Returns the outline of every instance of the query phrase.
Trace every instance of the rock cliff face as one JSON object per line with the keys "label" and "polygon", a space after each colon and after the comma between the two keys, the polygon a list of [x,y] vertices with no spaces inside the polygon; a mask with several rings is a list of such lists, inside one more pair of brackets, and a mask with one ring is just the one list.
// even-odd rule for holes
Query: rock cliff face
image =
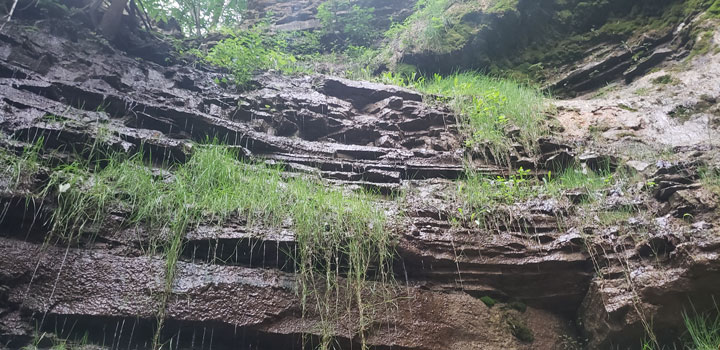
{"label": "rock cliff face", "polygon": [[[414,65],[421,71],[447,73],[459,68],[470,68],[499,73],[503,71],[543,82],[555,93],[575,95],[599,88],[610,82],[622,79],[632,81],[667,59],[687,56],[687,48],[693,45],[699,18],[715,1],[662,1],[658,2],[636,1],[521,1],[450,1],[445,10],[438,13],[430,13],[414,22],[390,44],[393,49],[393,60],[398,63]],[[427,33],[428,21],[432,18],[439,18],[445,25]],[[434,39],[422,40],[423,31]]]}
{"label": "rock cliff face", "polygon": [[[248,5],[248,19],[250,23],[269,18],[276,29],[285,31],[300,30],[311,30],[321,28],[321,24],[317,17],[317,8],[325,1],[319,0],[308,0],[287,2],[272,0],[249,0]],[[376,0],[362,0],[353,2],[361,6],[373,9],[373,21],[377,28],[389,28],[391,21],[401,22],[411,14],[417,0],[380,1]]]}
{"label": "rock cliff face", "polygon": [[[371,326],[366,341],[374,349],[545,349],[637,347],[648,326],[656,330],[661,344],[672,344],[682,332],[682,311],[709,309],[720,290],[720,232],[717,226],[719,196],[703,186],[700,173],[705,166],[718,164],[717,125],[718,75],[678,74],[685,83],[702,82],[705,96],[686,96],[703,105],[690,114],[688,123],[674,124],[680,132],[705,127],[709,136],[670,140],[653,133],[654,122],[671,122],[641,96],[602,100],[561,101],[556,119],[567,131],[556,139],[538,140],[542,153],[529,161],[537,174],[547,173],[546,160],[561,154],[591,167],[601,159],[620,159],[655,188],[609,189],[604,209],[635,208],[626,220],[609,222],[598,217],[602,214],[580,206],[572,194],[556,199],[535,199],[499,208],[492,215],[497,224],[485,227],[455,223],[457,179],[464,173],[464,151],[455,116],[446,108],[424,102],[422,96],[408,89],[319,75],[287,77],[269,73],[255,77],[253,88],[243,92],[225,90],[212,81],[220,74],[143,56],[143,51],[123,52],[99,39],[89,30],[63,19],[13,20],[0,37],[0,147],[15,154],[43,137],[44,157],[59,164],[90,143],[131,154],[143,149],[171,163],[183,163],[193,154],[194,143],[214,136],[239,150],[240,156],[282,165],[286,176],[309,175],[324,178],[331,187],[375,189],[386,196],[377,204],[392,213],[405,213],[388,230],[396,241],[392,311]],[[15,349],[34,342],[33,333],[49,333],[37,345],[48,348],[54,339],[82,337],[87,332],[89,342],[105,348],[149,348],[166,273],[163,258],[148,253],[144,236],[122,226],[123,212],[109,217],[94,239],[70,247],[48,244],[49,218],[58,198],[31,196],[48,181],[48,168],[17,188],[9,189],[7,179],[0,179],[0,344]],[[298,349],[320,338],[321,314],[303,315],[290,253],[298,243],[292,228],[247,227],[242,217],[234,217],[222,226],[201,226],[187,233],[168,301],[163,339],[176,348]],[[289,29],[308,27],[314,2],[299,3],[300,11],[285,3],[256,3],[250,4],[259,14],[272,7]],[[339,349],[359,348],[360,338],[349,324],[333,328]],[[478,172],[493,176],[509,175],[507,167],[479,161],[472,165]],[[674,160],[653,154],[641,159],[639,149],[671,146]],[[598,120],[615,122],[599,136],[590,134]],[[717,54],[698,64],[708,69],[717,69]],[[657,90],[649,94],[658,101],[673,92]],[[500,303],[490,308],[481,298],[490,296]],[[619,72],[611,65],[595,68],[603,72]],[[394,2],[386,7],[411,8]],[[533,333],[532,343],[521,334]],[[404,192],[403,201],[392,199]]]}
{"label": "rock cliff face", "polygon": [[[430,187],[446,192],[463,170],[460,142],[452,113],[425,104],[416,92],[394,87],[322,76],[291,78],[267,74],[256,78],[257,88],[240,94],[223,90],[212,82],[216,74],[179,66],[163,66],[129,57],[94,39],[90,31],[77,31],[70,37],[49,31],[64,22],[56,20],[39,23],[35,31],[20,30],[25,23],[18,19],[2,39],[2,114],[3,145],[10,150],[19,150],[43,136],[45,151],[55,156],[99,142],[120,152],[136,153],[141,147],[174,162],[184,162],[192,151],[192,142],[215,136],[242,150],[241,154],[284,164],[286,171],[315,174],[335,184],[375,188],[387,194],[405,187],[425,190],[419,197],[431,199]],[[489,349],[552,347],[567,325],[562,317],[541,308],[555,306],[571,314],[579,306],[591,274],[588,260],[569,239],[540,244],[509,227],[502,237],[453,228],[442,205],[418,199],[397,231],[398,247],[397,278],[406,284],[391,319],[370,334],[369,343],[379,348],[434,349],[458,348]],[[4,191],[2,237],[2,340],[12,348],[23,345],[37,326],[65,338],[89,330],[93,341],[109,346],[148,346],[164,274],[163,259],[142,254],[144,243],[118,225],[121,218],[111,218],[96,240],[69,249],[42,245],[52,201],[26,208],[27,191]],[[282,271],[295,240],[293,232],[245,228],[240,217],[226,226],[189,232],[168,306],[166,336],[182,347],[203,342],[216,348],[232,347],[238,341],[248,348],[299,348],[302,335],[316,335],[318,318],[302,318],[292,273]],[[488,307],[476,297],[483,295],[526,299],[531,308],[524,313]],[[509,316],[539,326],[533,346],[517,340],[505,322]],[[548,280],[559,274],[566,277],[541,289],[519,282]],[[359,340],[347,330],[336,330],[343,348]],[[553,230],[553,218],[540,210],[529,215]],[[501,174],[506,170],[488,163],[482,171]],[[456,260],[460,251],[468,251],[463,261]],[[458,265],[465,274],[458,280]]]}

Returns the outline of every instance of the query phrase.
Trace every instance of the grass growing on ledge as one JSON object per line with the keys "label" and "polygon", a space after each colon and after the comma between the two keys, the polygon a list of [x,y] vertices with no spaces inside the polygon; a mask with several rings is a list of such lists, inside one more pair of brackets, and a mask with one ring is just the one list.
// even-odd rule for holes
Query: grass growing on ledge
{"label": "grass growing on ledge", "polygon": [[715,193],[720,195],[720,168],[706,167],[699,169],[700,176],[702,184],[707,188]]}
{"label": "grass growing on ledge", "polygon": [[391,264],[393,252],[384,212],[374,204],[372,196],[366,193],[348,193],[325,186],[319,179],[284,178],[279,168],[259,163],[239,161],[235,150],[223,146],[200,146],[186,164],[174,166],[164,177],[143,165],[141,154],[130,157],[110,156],[93,166],[80,162],[58,167],[44,193],[57,192],[58,206],[52,217],[53,231],[59,239],[70,241],[79,238],[78,233],[95,230],[113,211],[127,212],[126,226],[141,225],[155,234],[151,238],[151,251],[164,253],[166,260],[165,289],[161,297],[154,348],[160,348],[160,332],[165,316],[165,307],[175,276],[175,269],[182,247],[184,235],[192,225],[209,222],[221,224],[232,216],[238,215],[246,219],[249,226],[280,227],[285,222],[291,222],[298,244],[296,255],[298,289],[305,314],[319,315],[321,321],[322,349],[330,349],[335,326],[344,318],[358,319],[356,331],[364,344],[366,327],[378,316],[371,302],[365,300],[371,279],[386,283],[392,283]]}
{"label": "grass growing on ledge", "polygon": [[26,147],[21,155],[16,155],[0,148],[0,179],[3,179],[0,183],[0,191],[13,191],[30,181],[35,174],[40,170],[39,157],[39,151],[42,146],[43,140],[41,139],[33,145]]}
{"label": "grass growing on ledge", "polygon": [[[544,115],[548,107],[546,96],[535,88],[504,79],[496,78],[472,72],[457,73],[447,77],[436,75],[431,79],[425,80],[416,87],[425,94],[440,96],[446,98],[450,106],[460,117],[460,121],[467,138],[466,142],[467,146],[486,145],[494,158],[503,164],[513,147],[513,143],[518,142],[532,153],[537,149],[536,141],[539,137],[549,134],[550,130]],[[508,131],[514,128],[519,129],[519,136],[514,140],[508,136]]]}
{"label": "grass growing on ledge", "polygon": [[539,197],[560,197],[570,191],[574,192],[581,197],[584,202],[589,203],[597,201],[604,195],[603,190],[615,182],[614,175],[608,171],[597,173],[588,169],[584,171],[577,167],[572,167],[557,175],[549,173],[540,180],[531,175],[529,170],[520,169],[508,177],[497,177],[493,178],[475,173],[469,172],[466,178],[458,184],[458,193],[463,206],[459,211],[462,220],[468,221],[487,228],[487,220],[495,208],[502,205],[509,205]]}
{"label": "grass growing on ledge", "polygon": [[699,314],[691,315],[687,313],[683,312],[683,318],[686,329],[691,342],[689,343],[687,348],[691,348],[697,350],[716,350],[720,345],[720,311],[717,307],[714,311],[715,315],[713,316],[706,314]]}

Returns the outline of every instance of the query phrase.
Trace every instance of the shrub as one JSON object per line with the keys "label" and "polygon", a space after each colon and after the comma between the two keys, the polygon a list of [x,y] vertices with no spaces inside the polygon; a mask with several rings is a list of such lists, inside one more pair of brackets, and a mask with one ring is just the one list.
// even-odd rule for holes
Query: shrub
{"label": "shrub", "polygon": [[260,25],[249,30],[233,33],[229,33],[230,37],[219,42],[205,55],[199,52],[194,53],[210,63],[226,69],[232,74],[233,82],[240,86],[246,85],[254,74],[262,70],[274,69],[286,73],[293,73],[298,72],[297,60],[294,55],[285,52],[288,43],[280,38],[266,35],[267,25]]}
{"label": "shrub", "polygon": [[322,33],[326,42],[333,46],[345,47],[349,45],[366,46],[370,44],[379,37],[379,31],[375,29],[373,24],[374,16],[374,8],[366,8],[356,4],[352,4],[350,0],[329,0],[319,5],[317,16],[321,23],[322,27]]}

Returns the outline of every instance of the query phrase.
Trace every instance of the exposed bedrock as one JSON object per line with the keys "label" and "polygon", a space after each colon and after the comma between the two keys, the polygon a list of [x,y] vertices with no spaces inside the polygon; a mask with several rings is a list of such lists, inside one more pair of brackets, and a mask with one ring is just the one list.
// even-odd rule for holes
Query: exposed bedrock
{"label": "exposed bedrock", "polygon": [[[86,323],[92,320],[129,320],[124,339],[115,337],[114,341],[121,344],[147,341],[147,329],[139,329],[134,341],[130,329],[133,319],[146,320],[153,318],[158,307],[158,295],[163,292],[165,264],[163,260],[146,257],[121,257],[99,251],[94,251],[48,247],[2,238],[0,244],[3,253],[0,262],[4,268],[0,274],[3,285],[12,287],[3,291],[3,311],[0,324],[5,337],[19,327],[18,323],[30,317],[53,324],[55,318],[84,319]],[[183,332],[199,324],[217,334],[214,348],[224,348],[232,345],[222,341],[234,334],[274,334],[259,348],[299,348],[299,334],[316,334],[319,319],[312,315],[303,319],[294,286],[293,275],[268,269],[186,263],[179,263],[166,315]],[[369,334],[369,343],[379,348],[414,349],[445,349],[452,348],[485,349],[532,348],[516,340],[504,325],[504,312],[497,308],[490,309],[479,300],[465,294],[450,294],[400,287],[391,317],[378,323]],[[539,310],[530,309],[521,316],[529,321],[539,319],[549,323],[544,326],[559,329],[563,327],[561,319]],[[337,331],[341,344],[357,341],[351,331],[339,325]],[[536,344],[553,345],[555,341],[551,336],[544,337],[540,332]]]}
{"label": "exposed bedrock", "polygon": [[710,193],[696,182],[698,161],[690,162],[668,163],[661,166],[652,178],[659,184],[655,190],[655,198],[659,199],[658,217],[650,221],[637,220],[626,227],[609,227],[593,232],[594,238],[590,248],[598,265],[598,277],[594,278],[579,310],[579,319],[589,337],[588,348],[606,348],[610,347],[633,348],[638,346],[638,334],[646,334],[648,329],[653,329],[659,344],[675,344],[687,332],[682,315],[693,317],[716,309],[716,301],[720,293],[720,286],[717,282],[720,271],[720,237],[717,225],[717,210],[720,199],[716,194]]}
{"label": "exposed bedrock", "polygon": [[[396,87],[323,76],[288,78],[269,73],[256,78],[256,89],[231,93],[212,82],[219,74],[178,66],[163,66],[130,57],[93,39],[89,32],[46,34],[56,23],[52,20],[38,24],[38,31],[10,30],[0,41],[0,73],[2,146],[14,152],[42,137],[49,156],[61,162],[90,144],[100,143],[121,152],[133,153],[142,150],[158,161],[184,162],[197,143],[214,137],[239,149],[241,155],[284,164],[286,171],[320,175],[333,183],[365,186],[393,192],[404,186],[425,187],[424,181],[434,181],[449,189],[453,186],[442,179],[457,179],[463,172],[461,141],[454,116],[446,109],[425,104],[418,93]],[[464,241],[458,248],[469,251],[483,233],[450,231],[446,217],[436,221],[426,216],[427,208],[408,216],[409,226],[396,228],[400,242],[395,272],[400,290],[389,320],[379,320],[368,335],[368,343],[378,348],[415,349],[462,349],[552,348],[567,325],[566,319],[539,308],[566,303],[558,297],[570,295],[567,310],[576,309],[586,286],[588,264],[572,252],[566,257],[559,246],[548,254],[534,248],[504,247],[501,240],[485,244],[491,259],[471,255],[462,265],[469,273],[457,284],[454,249],[448,240]],[[93,335],[125,334],[113,342],[143,347],[150,339],[164,283],[164,260],[144,255],[146,232],[121,228],[122,210],[107,219],[94,241],[72,249],[43,245],[52,201],[27,202],[28,192],[4,193],[1,200],[5,219],[0,227],[2,260],[1,341],[22,345],[39,326],[64,338],[69,330],[55,325],[77,324],[76,332],[91,330]],[[304,335],[318,335],[317,316],[303,319],[295,285],[292,259],[287,255],[296,244],[293,230],[246,227],[241,217],[232,219],[222,227],[201,227],[188,233],[167,311],[166,336],[186,345],[200,340],[199,329],[214,334],[213,347],[229,346],[242,336],[252,348],[298,348]],[[535,291],[515,285],[525,277],[541,280],[557,264],[561,270],[580,272],[572,292],[559,285]],[[490,295],[502,300],[527,299],[531,306],[525,312],[499,307],[489,308],[476,297]],[[351,329],[338,328],[334,331],[344,349],[360,341]],[[533,330],[535,343],[525,344],[512,335],[522,323]],[[508,170],[489,164],[478,164],[478,170],[499,175]],[[42,187],[43,178],[22,188]],[[7,28],[17,29],[23,22],[12,22]],[[522,253],[537,257],[521,258]]]}
{"label": "exposed bedrock", "polygon": [[[657,192],[637,200],[659,218],[622,229],[638,233],[631,241],[616,227],[582,228],[582,214],[569,199],[535,199],[498,210],[488,228],[452,223],[457,209],[454,180],[463,175],[464,146],[456,118],[448,109],[424,103],[421,95],[407,89],[324,76],[285,77],[272,73],[256,76],[253,89],[237,93],[212,82],[220,73],[178,65],[162,66],[116,50],[80,27],[69,35],[59,19],[39,22],[34,30],[23,30],[24,21],[16,19],[0,37],[0,148],[17,153],[42,136],[47,155],[55,164],[72,158],[89,144],[101,143],[119,152],[144,152],[156,161],[184,162],[198,144],[215,138],[239,150],[240,156],[284,165],[285,175],[310,174],[325,178],[330,185],[364,186],[390,193],[407,190],[406,207],[385,198],[377,203],[392,214],[404,210],[402,218],[388,228],[398,244],[393,270],[396,281],[393,309],[369,328],[368,343],[378,349],[555,349],[572,330],[568,325],[578,317],[590,340],[589,348],[632,343],[644,334],[636,305],[647,319],[653,319],[658,329],[680,329],[682,308],[690,297],[699,309],[708,306],[709,297],[718,293],[718,236],[714,224],[718,200],[699,185],[698,164],[672,164],[652,176]],[[110,348],[148,348],[165,280],[165,260],[146,254],[148,232],[119,225],[127,214],[118,209],[100,228],[95,240],[67,248],[44,244],[54,198],[33,199],[28,190],[42,188],[50,171],[44,168],[38,176],[11,192],[0,178],[0,326],[0,343],[13,348],[27,344],[38,329],[64,337],[89,330],[94,341]],[[312,343],[319,335],[317,314],[303,318],[290,254],[297,243],[292,227],[248,227],[242,217],[233,216],[220,227],[202,225],[187,232],[168,306],[165,335],[183,348],[211,348],[297,349],[308,336]],[[538,140],[542,153],[532,160],[525,154],[514,155],[514,163],[529,165],[538,171],[577,160],[592,168],[602,156],[576,155],[573,148],[553,139]],[[333,331],[343,349],[356,348],[360,340],[351,324],[340,324]],[[488,175],[507,175],[508,168],[478,160],[471,166]],[[535,335],[533,343],[524,343],[517,337],[521,323]],[[490,296],[500,303],[490,308],[479,298]],[[528,308],[524,313],[508,306],[515,301]],[[688,214],[695,218],[693,225],[683,221]]]}

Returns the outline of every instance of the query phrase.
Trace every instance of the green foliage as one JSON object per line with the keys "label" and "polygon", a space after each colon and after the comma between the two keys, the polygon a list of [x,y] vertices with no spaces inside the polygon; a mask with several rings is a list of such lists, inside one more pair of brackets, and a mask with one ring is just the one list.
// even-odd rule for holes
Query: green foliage
{"label": "green foliage", "polygon": [[626,207],[613,210],[600,210],[595,212],[594,221],[598,224],[605,227],[610,226],[620,225],[627,222],[630,218],[634,216],[638,213],[636,208],[630,207]]}
{"label": "green foliage", "polygon": [[206,55],[196,52],[198,56],[203,58],[210,63],[229,70],[232,74],[234,83],[240,86],[246,85],[255,73],[262,70],[274,69],[288,74],[299,72],[296,56],[285,52],[287,44],[282,38],[266,35],[267,26],[261,25],[248,30],[230,34],[229,38],[222,40],[212,47]]}
{"label": "green foliage", "polygon": [[[487,146],[495,159],[501,163],[506,159],[516,141],[520,143],[532,153],[536,148],[536,139],[549,133],[544,114],[547,108],[547,97],[538,89],[508,80],[490,77],[478,73],[466,72],[444,77],[437,75],[418,85],[419,90],[427,94],[440,96],[448,100],[450,106],[460,117],[460,121],[467,136],[466,144],[470,147],[477,145]],[[508,131],[511,127],[519,129],[520,136],[515,141],[508,136]]]}
{"label": "green foliage", "polygon": [[333,47],[345,47],[349,45],[366,46],[370,44],[379,37],[379,31],[373,26],[374,14],[375,9],[363,7],[348,0],[327,0],[318,7],[317,17],[320,21],[322,26],[322,34],[326,41],[330,43]]}
{"label": "green foliage", "polygon": [[716,18],[720,18],[720,0],[715,0],[708,9],[707,12],[708,16]]}
{"label": "green foliage", "polygon": [[635,95],[642,96],[646,96],[650,94],[651,90],[651,89],[646,87],[643,87],[636,89],[634,92]]}
{"label": "green foliage", "polygon": [[571,167],[557,175],[550,173],[543,178],[543,183],[544,191],[548,194],[556,197],[562,195],[568,190],[580,191],[584,198],[584,202],[594,202],[599,200],[605,194],[601,191],[617,182],[616,175],[607,170],[603,170],[599,172],[595,172],[589,169],[582,170],[576,167]]}
{"label": "green foliage", "polygon": [[530,171],[519,168],[515,174],[511,174],[508,178],[498,176],[494,179],[470,172],[465,180],[459,184],[459,191],[465,198],[467,203],[474,208],[486,207],[486,204],[510,204],[531,198],[539,194],[537,189],[529,177]]}
{"label": "green foliage", "polygon": [[518,311],[522,313],[526,312],[527,308],[527,305],[524,303],[520,301],[513,301],[507,304],[508,309],[509,308]]}
{"label": "green foliage", "polygon": [[156,20],[166,22],[173,20],[177,22],[186,34],[193,34],[198,36],[219,29],[224,26],[228,27],[232,27],[240,23],[243,13],[246,8],[246,0],[178,0],[170,2],[163,0],[137,0],[140,7],[146,10],[149,16]]}
{"label": "green foliage", "polygon": [[507,323],[510,328],[511,334],[519,340],[526,343],[532,343],[534,340],[534,336],[532,331],[525,323],[520,320],[513,317],[508,317]]}
{"label": "green foliage", "polygon": [[686,60],[690,60],[695,57],[705,55],[709,53],[713,45],[713,40],[715,33],[714,29],[712,30],[707,30],[694,33],[696,40],[693,46],[690,54]]}
{"label": "green foliage", "polygon": [[417,51],[430,51],[440,53],[447,53],[462,46],[468,39],[474,30],[462,22],[460,14],[454,14],[446,12],[454,2],[450,0],[419,0],[415,6],[415,11],[401,23],[393,23],[390,28],[384,35],[395,42],[387,49],[393,51],[404,51],[410,49]]}
{"label": "green foliage", "polygon": [[495,0],[486,12],[491,13],[500,13],[510,11],[517,11],[518,0]]}
{"label": "green foliage", "polygon": [[391,263],[393,253],[384,212],[374,204],[371,195],[364,193],[345,192],[327,187],[320,180],[297,177],[286,179],[279,168],[261,163],[239,161],[237,153],[231,148],[214,145],[200,145],[187,163],[170,167],[170,173],[164,175],[145,167],[141,153],[129,158],[114,154],[94,163],[80,161],[59,167],[52,176],[44,192],[58,194],[58,205],[52,217],[54,238],[66,241],[74,241],[81,238],[80,234],[91,233],[113,212],[126,213],[125,226],[143,226],[151,232],[150,252],[162,251],[166,259],[166,283],[158,316],[161,327],[185,233],[194,225],[211,223],[222,224],[231,216],[238,215],[246,219],[248,226],[282,227],[284,222],[291,222],[298,242],[296,261],[298,284],[304,311],[320,315],[322,320],[323,342],[329,345],[334,327],[351,313],[358,319],[358,333],[363,337],[367,327],[377,315],[375,307],[387,301],[380,286],[368,293],[369,279],[388,284],[392,282]]}
{"label": "green foliage", "polygon": [[553,71],[535,72],[529,69],[532,64],[540,63],[549,68],[562,66],[584,58],[587,50],[598,45],[610,42],[623,42],[633,49],[633,60],[639,60],[650,51],[645,47],[632,47],[634,43],[639,43],[645,33],[663,33],[671,30],[694,14],[716,5],[718,0],[656,1],[590,0],[565,0],[554,2],[548,10],[553,12],[552,19],[539,28],[543,33],[542,38],[504,57],[492,60],[507,74],[526,77],[541,81],[553,75]]}
{"label": "green foliage", "polygon": [[701,180],[703,185],[715,193],[720,195],[720,168],[716,167],[715,168],[711,167],[704,167],[699,170]]}
{"label": "green foliage", "polygon": [[13,154],[3,149],[0,149],[0,191],[14,191],[19,189],[30,181],[40,169],[39,158],[39,152],[42,147],[43,141],[41,138],[38,142],[24,149],[21,155]]}
{"label": "green foliage", "polygon": [[655,78],[651,80],[651,83],[659,85],[673,84],[677,84],[677,79],[672,76],[673,75],[666,74]]}
{"label": "green foliage", "polygon": [[[430,79],[417,73],[411,65],[404,73],[385,72],[375,79],[382,83],[415,89],[450,106],[459,117],[458,121],[466,138],[466,146],[470,148],[485,148],[497,163],[506,163],[515,143],[519,142],[530,154],[537,150],[536,142],[538,138],[549,134],[550,130],[544,115],[549,108],[547,104],[548,98],[539,89],[504,79],[490,77],[476,72],[456,73],[446,77],[435,73]],[[519,135],[511,138],[509,130],[518,129]]]}
{"label": "green foliage", "polygon": [[317,55],[325,50],[321,41],[321,33],[314,31],[280,31],[273,34],[275,39],[274,39],[282,50],[283,51],[289,54],[300,56],[310,56]]}
{"label": "green foliage", "polygon": [[571,191],[586,203],[590,203],[600,200],[605,194],[603,190],[616,182],[615,176],[608,171],[599,174],[589,170],[584,171],[578,168],[570,168],[557,175],[550,172],[540,180],[530,174],[530,171],[521,168],[514,173],[507,177],[499,177],[492,178],[469,171],[465,179],[458,184],[458,193],[465,209],[459,209],[460,219],[478,226],[485,227],[489,218],[498,206],[516,203],[539,197],[560,197]]}
{"label": "green foliage", "polygon": [[688,349],[699,350],[717,350],[720,346],[720,311],[716,308],[714,316],[707,314],[700,314],[690,315],[684,312],[683,314],[683,318],[691,343],[687,347]]}
{"label": "green foliage", "polygon": [[484,296],[479,299],[488,307],[493,307],[497,302],[496,300],[489,296]]}

